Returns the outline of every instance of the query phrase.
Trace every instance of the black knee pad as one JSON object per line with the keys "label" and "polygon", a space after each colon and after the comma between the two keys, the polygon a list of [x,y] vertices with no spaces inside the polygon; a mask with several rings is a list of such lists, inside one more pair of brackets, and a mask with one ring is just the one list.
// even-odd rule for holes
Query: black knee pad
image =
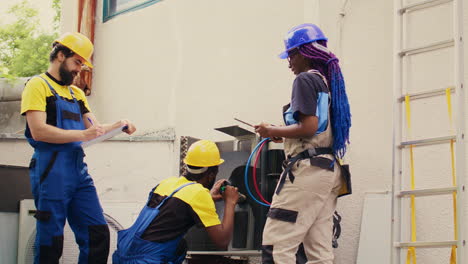
{"label": "black knee pad", "polygon": [[63,251],[63,245],[64,237],[62,236],[54,236],[52,239],[52,244],[53,245],[49,246],[40,245],[39,252],[39,263],[44,264],[58,264]]}
{"label": "black knee pad", "polygon": [[106,264],[108,259],[110,239],[110,235],[108,226],[107,225],[96,225],[88,227],[89,237],[89,248],[88,263],[99,264]]}

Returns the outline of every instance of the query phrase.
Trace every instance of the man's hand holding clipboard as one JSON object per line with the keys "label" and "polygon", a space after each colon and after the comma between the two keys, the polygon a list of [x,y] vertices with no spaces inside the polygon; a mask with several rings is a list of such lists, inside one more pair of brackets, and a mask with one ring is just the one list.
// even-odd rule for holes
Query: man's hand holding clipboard
{"label": "man's hand holding clipboard", "polygon": [[[80,145],[84,148],[92,145],[109,139],[123,132],[124,132],[130,135],[131,134],[135,132],[136,130],[135,126],[130,122],[129,121],[124,119],[117,122],[112,125],[103,128],[103,126],[99,126],[103,132],[105,128],[106,133],[102,133],[102,132],[95,138],[84,142]],[[89,118],[88,119],[88,120],[92,126],[93,128],[94,126],[93,121]]]}

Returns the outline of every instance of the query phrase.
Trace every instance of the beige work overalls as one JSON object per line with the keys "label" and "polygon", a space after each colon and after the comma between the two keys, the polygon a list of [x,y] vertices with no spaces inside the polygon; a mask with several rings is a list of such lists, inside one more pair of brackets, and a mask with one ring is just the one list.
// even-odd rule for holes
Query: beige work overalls
{"label": "beige work overalls", "polygon": [[[278,186],[273,198],[263,234],[262,248],[263,254],[262,263],[289,264],[296,264],[296,254],[299,244],[303,243],[308,263],[325,264],[332,264],[334,259],[332,246],[333,230],[333,215],[336,207],[338,194],[343,181],[341,175],[339,166],[331,154],[323,154],[310,159],[303,159],[296,162],[292,167],[291,171],[294,176],[294,183],[285,174],[281,177],[287,177],[279,193]],[[293,139],[288,137],[284,141],[284,150],[287,157],[294,157],[305,150],[313,148],[331,148],[333,143],[329,114],[327,129],[319,134],[309,137]],[[322,164],[331,164],[328,167]],[[321,75],[322,79],[326,79]]]}

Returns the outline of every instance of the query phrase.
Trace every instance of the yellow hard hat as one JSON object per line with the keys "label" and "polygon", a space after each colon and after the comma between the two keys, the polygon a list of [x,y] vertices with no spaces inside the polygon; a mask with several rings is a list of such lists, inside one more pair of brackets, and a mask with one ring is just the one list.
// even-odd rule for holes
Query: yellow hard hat
{"label": "yellow hard hat", "polygon": [[94,47],[92,42],[84,35],[80,33],[76,32],[71,33],[69,32],[64,34],[54,41],[65,46],[84,59],[84,64],[91,68],[94,66],[91,63],[91,57],[93,53]]}
{"label": "yellow hard hat", "polygon": [[220,154],[219,150],[214,142],[207,140],[199,140],[191,145],[187,152],[187,154],[184,160],[184,163],[191,166],[202,167],[207,167],[216,166],[221,164],[225,161],[220,158]]}

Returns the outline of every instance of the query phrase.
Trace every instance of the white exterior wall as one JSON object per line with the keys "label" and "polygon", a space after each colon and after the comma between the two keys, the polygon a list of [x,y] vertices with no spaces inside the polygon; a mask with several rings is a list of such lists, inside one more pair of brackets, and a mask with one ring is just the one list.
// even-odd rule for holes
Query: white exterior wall
{"label": "white exterior wall", "polygon": [[[343,230],[336,256],[336,264],[355,263],[357,252],[364,194],[370,191],[391,190],[392,175],[393,17],[393,0],[350,0],[346,1],[290,0],[226,1],[208,0],[194,1],[174,0],[160,2],[146,8],[122,15],[102,24],[102,1],[98,1],[96,27],[93,94],[89,98],[92,110],[102,122],[112,122],[120,118],[127,118],[135,122],[138,135],[170,128],[175,128],[176,141],[138,142],[110,142],[88,148],[87,160],[102,200],[125,200],[142,202],[146,198],[147,192],[159,180],[178,173],[178,141],[181,136],[190,136],[215,140],[225,140],[230,138],[212,129],[235,124],[233,116],[254,123],[261,122],[281,123],[281,108],[289,99],[293,77],[285,62],[275,57],[283,48],[282,38],[288,29],[303,22],[318,23],[329,38],[329,46],[339,57],[346,82],[353,120],[351,143],[346,159],[350,163],[353,177],[353,195],[339,200],[338,209],[343,217]],[[452,239],[451,208],[450,196],[445,196],[443,200],[423,200],[418,203],[418,239]],[[449,150],[445,147],[421,153],[415,152],[416,177],[417,187],[433,187],[437,184],[450,185]],[[444,98],[440,102],[428,101],[413,104],[413,137],[440,136],[449,132]],[[412,77],[408,81],[409,86],[437,89],[450,84],[453,60],[446,60],[450,53],[437,55],[438,64],[432,64],[425,58],[414,58],[411,65],[423,68],[409,68]],[[450,37],[451,27],[447,29],[447,7],[441,11],[429,12],[430,23],[422,23],[417,16],[410,21],[413,32],[408,44],[417,45]],[[25,141],[1,141],[0,164],[27,166],[31,152]],[[418,250],[418,263],[448,263],[449,250]],[[63,31],[75,30],[76,1],[64,1],[63,14]],[[435,156],[441,151],[447,152],[446,157]],[[465,36],[468,28],[468,19],[465,18]]]}
{"label": "white exterior wall", "polygon": [[343,217],[342,228],[342,236],[339,241],[340,246],[335,252],[336,263],[343,264],[356,262],[364,197],[365,192],[391,190],[392,174],[392,103],[391,99],[393,95],[392,70],[393,25],[392,11],[393,5],[392,1],[382,0],[355,1],[349,0],[346,5],[341,1],[320,1],[320,15],[322,28],[329,38],[329,45],[339,58],[346,84],[347,91],[351,107],[352,123],[350,145],[346,158],[351,170],[353,183],[353,195],[338,199],[338,210]]}

